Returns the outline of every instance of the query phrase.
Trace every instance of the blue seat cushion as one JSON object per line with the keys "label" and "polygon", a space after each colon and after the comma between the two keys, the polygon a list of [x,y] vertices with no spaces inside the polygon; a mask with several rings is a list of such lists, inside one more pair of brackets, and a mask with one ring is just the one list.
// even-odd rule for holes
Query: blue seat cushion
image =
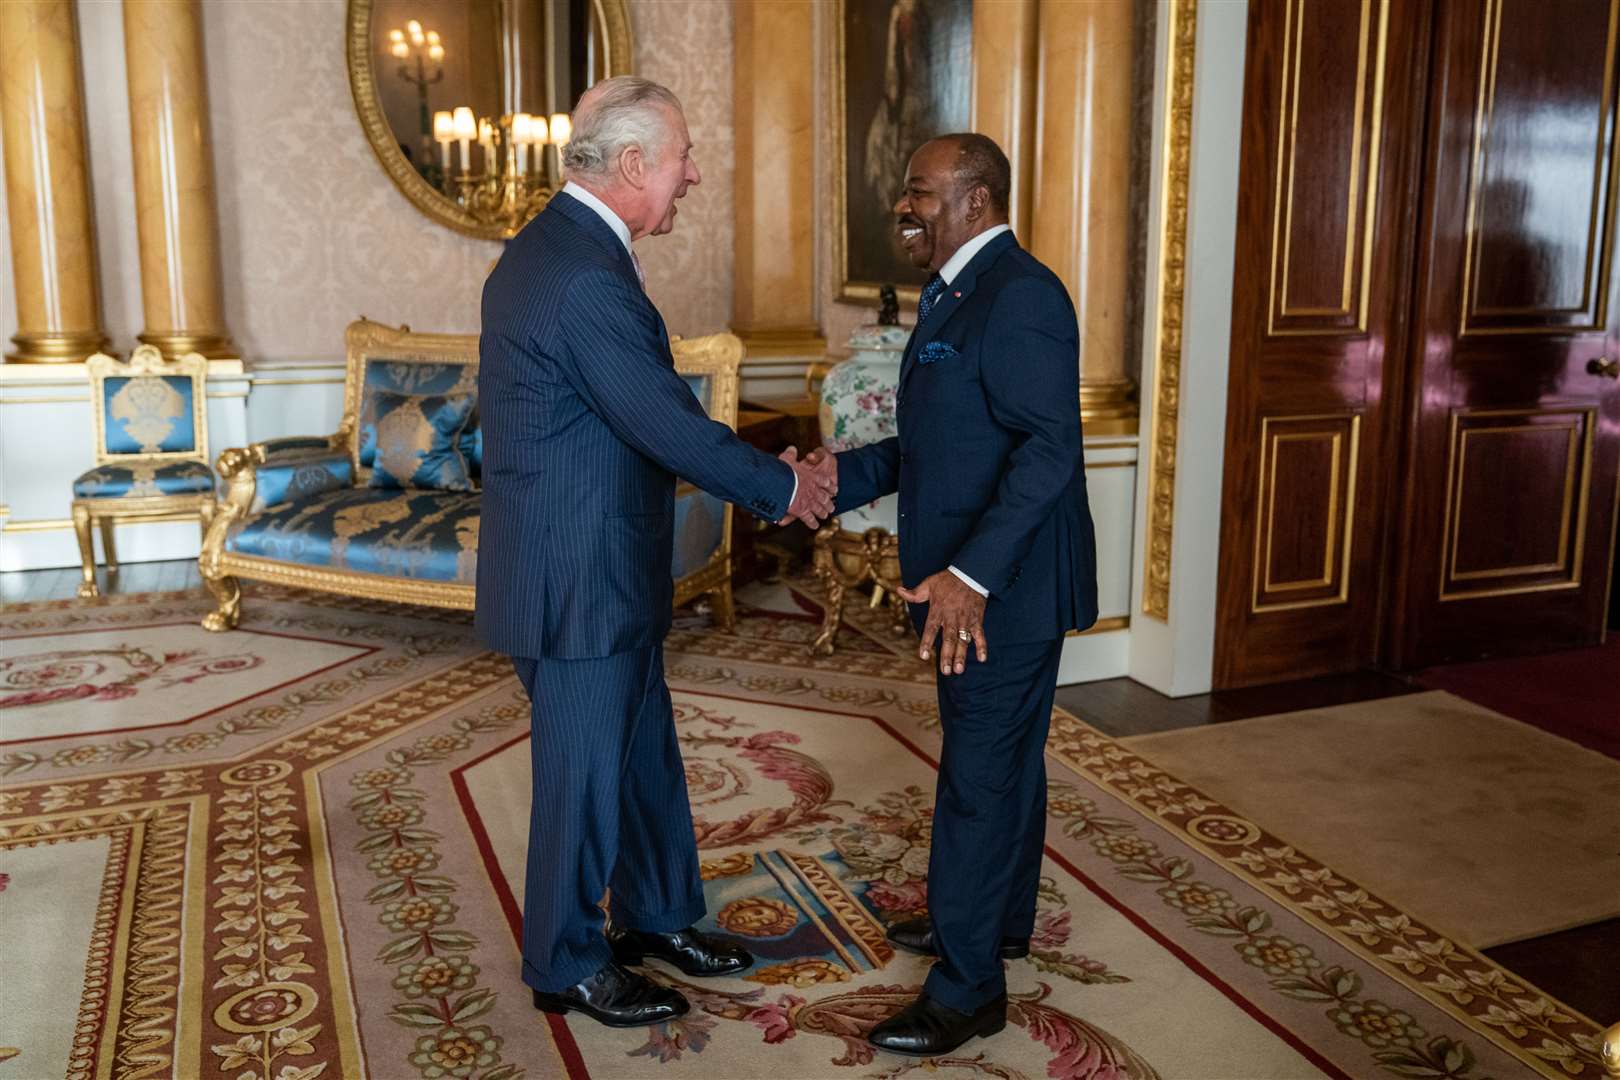
{"label": "blue seat cushion", "polygon": [[73,496],[79,499],[135,498],[166,495],[205,494],[212,492],[214,487],[214,475],[206,463],[194,461],[178,461],[166,463],[103,464],[83,473],[73,482]]}
{"label": "blue seat cushion", "polygon": [[305,501],[274,506],[233,527],[224,544],[227,552],[325,569],[449,583],[475,584],[481,496],[475,492],[451,492],[414,489],[394,490],[365,487],[329,492]]}

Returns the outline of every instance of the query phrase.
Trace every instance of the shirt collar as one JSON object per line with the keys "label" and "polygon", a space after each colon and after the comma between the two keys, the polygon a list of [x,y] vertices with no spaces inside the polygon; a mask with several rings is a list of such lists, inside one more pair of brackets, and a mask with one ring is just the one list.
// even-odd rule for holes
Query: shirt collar
{"label": "shirt collar", "polygon": [[627,251],[633,254],[630,229],[609,206],[585,188],[569,180],[564,186],[562,192],[573,197],[598,215],[616,235]]}
{"label": "shirt collar", "polygon": [[938,273],[946,285],[951,284],[973,257],[993,239],[1003,233],[1010,231],[1010,225],[1002,224],[990,228],[972,238],[960,246]]}

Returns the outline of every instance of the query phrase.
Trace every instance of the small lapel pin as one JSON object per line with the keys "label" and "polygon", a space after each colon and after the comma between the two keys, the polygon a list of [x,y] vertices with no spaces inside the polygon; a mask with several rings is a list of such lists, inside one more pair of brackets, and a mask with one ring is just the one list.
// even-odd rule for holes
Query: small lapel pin
{"label": "small lapel pin", "polygon": [[962,294],[960,291],[953,291],[953,298],[961,298]]}

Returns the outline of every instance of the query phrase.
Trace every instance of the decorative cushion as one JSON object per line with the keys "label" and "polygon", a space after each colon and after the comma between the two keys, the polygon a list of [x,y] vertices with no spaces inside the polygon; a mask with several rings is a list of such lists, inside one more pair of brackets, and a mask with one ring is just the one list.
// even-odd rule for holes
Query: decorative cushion
{"label": "decorative cushion", "polygon": [[353,466],[348,453],[329,450],[322,439],[315,447],[279,451],[256,470],[254,499],[249,512],[256,513],[268,507],[287,502],[303,501],[328,491],[351,487],[353,483]]}
{"label": "decorative cushion", "polygon": [[[373,358],[366,363],[359,422],[359,464],[366,469],[373,466],[377,446],[375,398],[379,392],[422,396],[476,393],[477,365],[438,361],[422,362],[404,359],[392,360]],[[477,430],[476,415],[464,435],[462,450],[469,460],[471,477],[476,480],[480,474],[482,459],[482,440]]]}
{"label": "decorative cushion", "polygon": [[353,488],[323,494],[307,501],[278,505],[235,525],[225,541],[225,549],[234,553],[335,570],[441,582],[475,584],[481,496],[477,493]]}
{"label": "decorative cushion", "polygon": [[678,493],[674,505],[672,578],[679,579],[702,568],[719,548],[723,538],[725,506],[721,500],[705,491],[693,488]]}
{"label": "decorative cushion", "polygon": [[462,445],[463,437],[473,417],[477,397],[472,394],[420,396],[381,391],[372,396],[375,439],[370,486],[376,488],[414,488],[451,491],[470,491],[473,487],[468,464]]}
{"label": "decorative cushion", "polygon": [[214,475],[206,463],[194,461],[179,461],[166,463],[103,464],[82,474],[73,482],[73,496],[80,499],[134,498],[165,495],[206,494],[214,490]]}
{"label": "decorative cushion", "polygon": [[104,451],[109,454],[188,453],[197,449],[193,418],[193,380],[187,376],[112,376],[103,381],[105,413]]}

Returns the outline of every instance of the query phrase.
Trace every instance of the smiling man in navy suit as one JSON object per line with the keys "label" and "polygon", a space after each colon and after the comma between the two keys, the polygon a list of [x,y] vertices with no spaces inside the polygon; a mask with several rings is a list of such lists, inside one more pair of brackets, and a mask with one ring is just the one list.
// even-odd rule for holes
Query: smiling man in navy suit
{"label": "smiling man in navy suit", "polygon": [[[509,244],[483,289],[479,394],[485,443],[476,626],[487,645],[509,655],[531,701],[532,800],[523,915],[522,974],[541,1010],[580,1013],[614,1027],[656,1024],[687,1012],[685,997],[625,968],[658,956],[690,976],[731,975],[753,962],[744,950],[694,928],[705,909],[684,772],[664,673],[662,643],[671,623],[673,498],[677,475],[770,521],[796,517],[813,527],[830,512],[834,470],[758,452],[707,416],[675,368],[664,323],[646,294],[631,240],[672,230],[678,201],[700,178],[679,103],[667,89],[645,80],[622,76],[599,83],[580,99],[564,161],[570,182]],[[600,900],[611,887],[611,921],[605,932]]]}
{"label": "smiling man in navy suit", "polygon": [[933,272],[921,293],[917,324],[904,355],[898,393],[897,437],[836,455],[839,511],[899,491],[902,590],[921,633],[920,656],[938,659],[937,687],[943,742],[932,832],[927,919],[896,924],[888,935],[900,947],[938,957],[918,1000],[871,1030],[870,1042],[890,1052],[925,1057],[948,1053],[975,1036],[994,1034],[1005,1024],[1006,996],[1002,959],[1027,956],[1044,845],[1046,782],[1043,757],[1063,639],[1096,619],[1095,543],[1082,462],[1076,314],[1062,281],[1018,245],[1007,224],[1011,173],[1005,154],[984,135],[959,134],[928,141],[913,155],[896,212],[900,241],[915,265]]}

